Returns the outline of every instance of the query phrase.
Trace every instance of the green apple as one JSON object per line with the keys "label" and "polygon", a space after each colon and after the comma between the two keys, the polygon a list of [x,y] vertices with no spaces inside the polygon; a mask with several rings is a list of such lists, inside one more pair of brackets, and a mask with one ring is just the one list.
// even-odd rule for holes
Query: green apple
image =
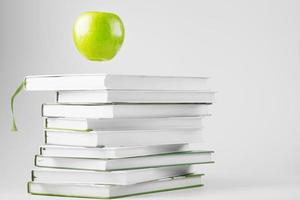
{"label": "green apple", "polygon": [[116,14],[105,12],[82,12],[76,20],[73,27],[73,39],[77,49],[83,56],[90,60],[97,61],[103,61],[112,59],[116,55],[122,44],[124,40],[125,31],[124,26],[120,18]]}

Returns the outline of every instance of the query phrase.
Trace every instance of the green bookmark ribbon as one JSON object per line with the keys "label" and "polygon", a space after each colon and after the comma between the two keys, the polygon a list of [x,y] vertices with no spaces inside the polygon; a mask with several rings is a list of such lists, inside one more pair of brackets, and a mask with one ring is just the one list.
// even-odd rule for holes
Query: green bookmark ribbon
{"label": "green bookmark ribbon", "polygon": [[14,109],[14,104],[15,98],[24,88],[25,90],[26,84],[26,80],[24,79],[20,85],[19,85],[14,93],[11,98],[10,103],[11,110],[12,116],[12,121],[11,130],[12,132],[16,132],[17,130],[16,122],[15,118]]}

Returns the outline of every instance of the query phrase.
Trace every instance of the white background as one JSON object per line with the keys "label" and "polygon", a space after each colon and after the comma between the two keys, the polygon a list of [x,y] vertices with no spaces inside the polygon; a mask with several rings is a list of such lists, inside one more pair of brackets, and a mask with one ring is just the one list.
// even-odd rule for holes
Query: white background
{"label": "white background", "polygon": [[[0,0],[0,7],[0,117],[1,128],[0,137],[0,199],[57,199],[44,197],[32,197],[26,194],[26,183],[30,178],[30,171],[33,166],[33,157],[38,151],[38,147],[43,141],[40,107],[41,103],[54,101],[54,94],[25,92],[16,99],[16,114],[20,132],[10,133],[9,129],[10,122],[9,99],[14,90],[25,75],[69,73],[103,73],[196,76],[211,76],[211,88],[217,91],[216,103],[213,107],[213,116],[206,120],[205,135],[206,140],[215,151],[215,164],[208,167],[204,188],[135,197],[131,199],[246,199],[299,199],[300,173],[300,103],[300,1],[268,1],[264,0],[248,1],[239,1],[161,0],[144,1],[136,0],[111,1],[97,0]],[[126,30],[126,39],[120,52],[111,62],[89,62],[79,55],[73,44],[71,30],[73,22],[80,12],[92,10],[116,12],[123,19]]]}

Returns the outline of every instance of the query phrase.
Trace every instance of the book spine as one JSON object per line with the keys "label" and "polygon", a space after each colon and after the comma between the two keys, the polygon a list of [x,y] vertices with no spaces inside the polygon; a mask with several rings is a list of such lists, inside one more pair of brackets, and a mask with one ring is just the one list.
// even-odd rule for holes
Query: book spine
{"label": "book spine", "polygon": [[41,109],[41,116],[44,117],[44,108],[45,104],[42,104]]}
{"label": "book spine", "polygon": [[57,91],[56,93],[55,102],[58,103],[59,101],[59,92]]}
{"label": "book spine", "polygon": [[47,144],[47,139],[48,135],[47,137],[47,131],[45,129],[44,134],[44,143]]}
{"label": "book spine", "polygon": [[33,180],[37,177],[34,176],[34,170],[31,170],[31,181],[35,181]]}
{"label": "book spine", "polygon": [[30,190],[30,182],[27,182],[27,193],[30,194],[31,193]]}
{"label": "book spine", "polygon": [[34,166],[38,167],[37,166],[37,155],[35,155],[34,160]]}
{"label": "book spine", "polygon": [[40,147],[39,150],[39,154],[42,155],[43,149],[45,147]]}
{"label": "book spine", "polygon": [[44,118],[44,125],[43,123],[44,126],[42,127],[47,128],[48,126],[48,119],[46,118]]}

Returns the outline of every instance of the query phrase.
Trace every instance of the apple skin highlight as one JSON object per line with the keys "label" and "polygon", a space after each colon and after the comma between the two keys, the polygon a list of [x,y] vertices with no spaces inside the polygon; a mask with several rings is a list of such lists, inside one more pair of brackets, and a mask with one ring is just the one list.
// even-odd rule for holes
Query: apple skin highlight
{"label": "apple skin highlight", "polygon": [[115,14],[106,12],[82,12],[76,20],[73,26],[73,39],[76,47],[80,53],[82,55],[89,60],[94,61],[104,61],[111,60],[116,55],[123,43],[125,35],[125,29],[122,21],[119,16]]}

